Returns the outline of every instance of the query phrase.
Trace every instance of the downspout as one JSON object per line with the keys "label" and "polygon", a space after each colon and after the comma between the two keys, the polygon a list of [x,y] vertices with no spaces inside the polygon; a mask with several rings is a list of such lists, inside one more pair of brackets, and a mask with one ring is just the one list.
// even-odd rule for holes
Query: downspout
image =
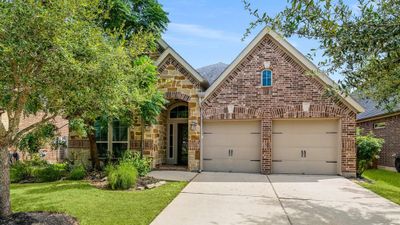
{"label": "downspout", "polygon": [[198,92],[199,101],[200,117],[200,165],[199,172],[201,173],[203,170],[203,116],[202,107],[202,103],[204,96],[205,93],[203,92]]}

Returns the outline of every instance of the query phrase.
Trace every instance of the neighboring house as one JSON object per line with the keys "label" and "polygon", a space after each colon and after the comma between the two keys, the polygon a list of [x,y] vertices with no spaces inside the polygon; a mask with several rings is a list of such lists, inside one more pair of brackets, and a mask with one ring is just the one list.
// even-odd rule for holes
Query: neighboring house
{"label": "neighboring house", "polygon": [[[266,28],[250,43],[230,65],[226,66],[219,64],[197,70],[193,68],[165,42],[161,40],[156,62],[160,75],[160,88],[164,91],[169,103],[159,117],[157,124],[145,128],[145,154],[153,159],[153,167],[162,167],[166,165],[179,165],[191,171],[219,171],[269,173],[334,174],[346,176],[356,176],[356,151],[355,144],[356,114],[364,109],[350,97],[328,98],[325,94],[326,87],[336,85],[326,75],[319,73],[317,68],[298,51],[285,40],[274,32]],[[140,123],[129,128],[116,121],[109,125],[97,127],[97,144],[100,154],[106,156],[107,149],[116,157],[125,149],[140,150],[141,134]],[[71,135],[69,143],[69,151],[88,156],[88,142]],[[199,70],[206,76],[200,76]]]}
{"label": "neighboring house", "polygon": [[400,156],[400,105],[397,106],[390,111],[378,106],[376,102],[369,99],[361,99],[357,101],[365,108],[365,112],[358,114],[357,119],[357,125],[362,128],[364,134],[371,132],[373,132],[376,136],[385,140],[380,156],[377,162],[379,168],[383,168],[391,170],[395,170],[395,156]]}
{"label": "neighboring house", "polygon": [[[65,157],[66,152],[64,148],[57,150],[53,150],[50,146],[46,146],[40,150],[42,154],[44,159],[50,162],[57,162],[62,161]],[[53,123],[58,129],[59,137],[65,139],[67,142],[69,134],[68,124],[68,120],[64,119],[60,116],[58,116],[49,122]],[[42,112],[36,115],[28,116],[22,116],[20,120],[19,129],[20,130],[24,129],[29,126],[40,121],[43,116]],[[7,113],[3,113],[1,116],[1,120],[6,127],[8,127],[8,122]],[[27,158],[27,153],[19,152],[21,159]],[[11,149],[12,152],[16,149]]]}

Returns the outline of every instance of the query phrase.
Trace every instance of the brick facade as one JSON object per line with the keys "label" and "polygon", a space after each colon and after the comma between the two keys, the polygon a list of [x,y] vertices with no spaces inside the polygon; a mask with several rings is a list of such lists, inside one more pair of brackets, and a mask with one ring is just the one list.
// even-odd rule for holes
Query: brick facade
{"label": "brick facade", "polygon": [[[62,161],[65,157],[65,149],[57,150],[52,150],[50,146],[46,146],[40,150],[46,154],[44,158],[46,160],[50,162],[57,162]],[[67,141],[69,134],[68,120],[64,119],[60,116],[57,116],[57,117],[49,122],[53,123],[58,129],[58,136],[66,139]],[[21,117],[19,126],[19,130],[25,129],[27,127],[31,125],[40,121],[41,121],[42,117],[43,117],[43,113],[38,113],[37,115],[25,116]],[[26,153],[20,152],[21,159],[22,159],[26,158],[28,154]],[[5,123],[8,127],[8,124],[4,117],[4,125]],[[14,150],[13,148],[12,151]]]}
{"label": "brick facade", "polygon": [[[261,120],[262,142],[261,148],[262,156],[262,173],[270,173],[272,161],[272,123],[273,119],[308,118],[336,118],[341,120],[341,173],[346,176],[354,176],[356,169],[356,155],[355,144],[356,112],[345,105],[340,101],[325,97],[325,88],[322,84],[291,57],[277,42],[267,35],[253,49],[226,77],[205,100],[202,105],[204,120],[256,119]],[[273,87],[261,87],[261,72],[266,61],[270,62],[270,68],[273,73]],[[303,102],[310,102],[309,112],[305,112],[302,108]],[[229,115],[227,105],[235,105],[234,112]]]}
{"label": "brick facade", "polygon": [[[400,154],[400,115],[393,115],[393,116],[382,118],[375,119],[371,119],[366,121],[361,121],[357,122],[358,127],[362,128],[364,135],[372,131],[376,136],[385,140],[382,150],[380,154],[380,158],[378,160],[378,166],[390,167],[394,168],[395,164],[395,160],[393,156],[395,154]],[[385,127],[378,129],[374,129],[374,123],[385,123]]]}

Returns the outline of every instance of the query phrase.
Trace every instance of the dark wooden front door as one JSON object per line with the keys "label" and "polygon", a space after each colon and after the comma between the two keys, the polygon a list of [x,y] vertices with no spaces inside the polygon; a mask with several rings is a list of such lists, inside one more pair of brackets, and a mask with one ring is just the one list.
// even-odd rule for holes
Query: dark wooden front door
{"label": "dark wooden front door", "polygon": [[178,160],[177,161],[178,165],[187,165],[188,163],[188,124],[186,123],[180,123],[179,125],[178,123],[178,128],[177,132],[178,138],[177,142],[178,146],[177,152],[178,156]]}

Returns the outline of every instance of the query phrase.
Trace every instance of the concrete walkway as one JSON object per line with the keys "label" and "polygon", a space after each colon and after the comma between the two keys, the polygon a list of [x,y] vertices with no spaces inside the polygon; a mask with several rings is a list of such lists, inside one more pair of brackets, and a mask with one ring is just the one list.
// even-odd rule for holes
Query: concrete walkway
{"label": "concrete walkway", "polygon": [[272,175],[229,173],[207,173],[203,172],[195,177],[187,186],[164,210],[151,224],[156,225],[160,224],[167,225],[232,224],[310,224],[314,225],[327,224],[357,224],[400,224],[400,206],[388,201],[342,177],[333,176]]}
{"label": "concrete walkway", "polygon": [[171,181],[191,181],[198,173],[193,172],[181,171],[172,171],[158,170],[154,170],[156,171],[152,171],[147,175],[157,179]]}

